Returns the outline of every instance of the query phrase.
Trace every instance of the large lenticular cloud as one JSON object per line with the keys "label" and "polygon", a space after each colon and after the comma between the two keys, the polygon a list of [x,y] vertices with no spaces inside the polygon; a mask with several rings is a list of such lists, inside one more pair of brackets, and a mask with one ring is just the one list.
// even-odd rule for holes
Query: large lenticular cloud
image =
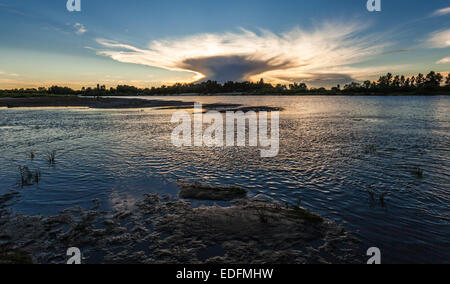
{"label": "large lenticular cloud", "polygon": [[98,43],[103,47],[97,54],[108,56],[117,61],[144,65],[179,71],[187,71],[193,73],[192,81],[207,80],[227,81],[256,80],[263,78],[271,82],[291,82],[300,81],[330,83],[335,82],[345,83],[351,81],[360,71],[349,66],[355,63],[364,62],[374,55],[380,53],[387,44],[379,41],[376,37],[362,34],[365,25],[355,24],[338,24],[334,23],[323,25],[315,29],[307,30],[296,28],[280,35],[264,30],[257,33],[243,29],[236,33],[210,34],[203,34],[174,39],[158,40],[151,42],[146,50],[129,45],[110,40],[98,39]]}

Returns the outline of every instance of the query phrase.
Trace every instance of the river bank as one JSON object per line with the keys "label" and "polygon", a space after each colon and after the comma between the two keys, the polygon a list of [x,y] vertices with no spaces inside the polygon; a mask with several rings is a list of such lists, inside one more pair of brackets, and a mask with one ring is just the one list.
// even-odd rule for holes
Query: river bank
{"label": "river bank", "polygon": [[84,98],[76,96],[44,96],[42,97],[25,97],[21,98],[3,97],[0,98],[0,107],[14,108],[49,107],[82,107],[98,109],[123,109],[134,108],[167,107],[185,107],[193,104],[188,102],[174,101],[150,100],[119,98]]}
{"label": "river bank", "polygon": [[[13,97],[0,97],[0,108],[41,108],[64,107],[68,108],[72,107],[79,108],[104,109],[140,109],[151,108],[173,110],[190,109],[194,107],[194,102],[185,101],[149,99],[131,98],[95,97],[61,96],[42,96],[40,97],[23,97],[19,98]],[[201,106],[207,111],[214,110],[221,112],[232,111],[241,111],[245,112],[252,111],[282,111],[282,108],[278,108],[266,106],[256,106],[250,107],[239,104],[231,103],[213,103]]]}

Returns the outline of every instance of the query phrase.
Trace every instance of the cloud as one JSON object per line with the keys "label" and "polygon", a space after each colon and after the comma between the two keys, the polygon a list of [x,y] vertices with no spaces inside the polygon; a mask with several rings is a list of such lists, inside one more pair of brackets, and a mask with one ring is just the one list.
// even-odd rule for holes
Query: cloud
{"label": "cloud", "polygon": [[184,60],[180,66],[184,69],[189,70],[194,70],[206,78],[214,79],[221,82],[230,81],[239,81],[274,69],[275,68],[282,68],[285,66],[289,66],[289,62],[282,62],[278,64],[271,64],[269,60],[250,59],[244,56],[235,55],[222,56],[199,58],[192,58]]}
{"label": "cloud", "polygon": [[401,53],[405,53],[410,51],[410,49],[401,49],[397,50],[392,50],[381,53],[384,55],[396,54]]}
{"label": "cloud", "polygon": [[74,27],[76,31],[74,32],[78,35],[81,35],[87,32],[87,30],[84,25],[80,23],[76,23],[73,27]]}
{"label": "cloud", "polygon": [[0,70],[0,75],[11,77],[19,77],[20,75],[16,73],[8,73]]}
{"label": "cloud", "polygon": [[450,63],[450,57],[445,57],[447,58],[444,58],[436,62],[436,64],[443,64]]}
{"label": "cloud", "polygon": [[448,7],[446,8],[440,9],[436,11],[431,15],[433,16],[443,16],[449,14],[450,14],[450,7]]}
{"label": "cloud", "polygon": [[9,78],[4,78],[0,77],[0,85],[2,89],[17,88],[24,86],[27,86],[28,82],[24,82]]}
{"label": "cloud", "polygon": [[342,85],[357,81],[357,80],[350,75],[346,74],[334,73],[309,73],[311,74],[306,74],[302,76],[292,77],[279,77],[280,80],[287,82],[301,82],[305,83],[310,86],[321,86],[319,87],[328,86],[336,86],[337,84]]}
{"label": "cloud", "polygon": [[445,48],[450,46],[450,29],[446,29],[448,30],[443,30],[435,32],[431,34],[430,35],[426,41],[426,42],[429,47],[436,48]]}
{"label": "cloud", "polygon": [[185,71],[193,73],[192,81],[212,79],[222,82],[230,80],[256,80],[263,78],[273,82],[291,81],[295,78],[330,81],[329,77],[341,81],[348,81],[353,74],[343,74],[336,78],[340,72],[330,72],[329,70],[363,62],[382,52],[389,43],[383,42],[377,35],[362,34],[367,26],[360,23],[326,23],[318,27],[308,30],[296,28],[281,34],[276,34],[266,30],[255,32],[244,29],[234,33],[208,34],[201,34],[184,37],[152,41],[147,48],[143,49],[115,41],[104,39],[96,39],[102,47],[97,54],[109,57],[116,61],[156,67],[177,71]]}

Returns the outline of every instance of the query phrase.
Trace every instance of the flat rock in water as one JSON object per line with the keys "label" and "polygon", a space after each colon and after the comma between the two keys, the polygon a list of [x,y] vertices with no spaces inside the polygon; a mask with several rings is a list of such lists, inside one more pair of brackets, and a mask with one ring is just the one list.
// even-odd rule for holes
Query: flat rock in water
{"label": "flat rock in water", "polygon": [[204,200],[221,201],[230,201],[236,199],[242,199],[247,197],[247,193],[244,189],[237,187],[217,187],[206,185],[200,183],[196,183],[192,184],[185,183],[179,185],[180,187],[179,196],[186,199]]}

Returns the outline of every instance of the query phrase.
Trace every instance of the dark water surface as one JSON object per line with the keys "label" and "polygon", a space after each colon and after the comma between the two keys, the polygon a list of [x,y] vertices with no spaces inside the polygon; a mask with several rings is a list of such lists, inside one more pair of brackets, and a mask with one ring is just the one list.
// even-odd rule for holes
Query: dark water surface
{"label": "dark water surface", "polygon": [[[15,211],[31,215],[54,214],[67,207],[92,205],[92,199],[102,199],[105,209],[117,206],[133,206],[134,201],[147,192],[177,194],[177,189],[173,181],[184,179],[222,185],[239,185],[249,190],[252,196],[264,194],[274,199],[296,204],[300,199],[304,207],[342,224],[361,239],[365,247],[380,247],[384,262],[450,262],[450,98],[446,97],[182,97],[175,99],[208,103],[239,103],[249,105],[281,106],[285,108],[280,120],[280,154],[275,158],[260,158],[260,150],[253,148],[174,148],[170,139],[174,125],[169,122],[173,111],[163,110],[19,109],[0,109],[0,194],[16,191],[20,192],[12,207]],[[20,188],[19,165],[41,170],[42,176],[39,184]],[[56,150],[56,164],[51,166],[46,160],[46,153]],[[423,178],[415,174],[418,168],[423,169]],[[30,157],[31,152],[35,153],[34,161]]]}

